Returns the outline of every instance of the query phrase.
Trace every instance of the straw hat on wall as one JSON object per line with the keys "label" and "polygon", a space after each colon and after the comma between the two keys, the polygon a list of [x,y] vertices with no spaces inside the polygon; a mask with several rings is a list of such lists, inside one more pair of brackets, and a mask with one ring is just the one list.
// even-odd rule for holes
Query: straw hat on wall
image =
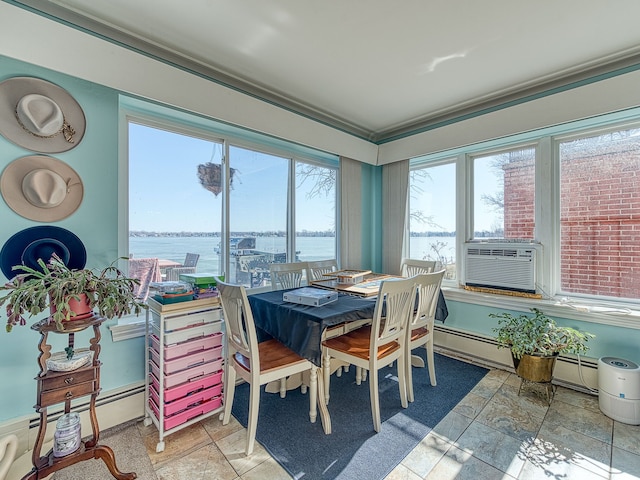
{"label": "straw hat on wall", "polygon": [[31,220],[43,222],[52,222],[64,219],[76,211],[83,199],[83,184],[77,172],[67,164],[55,158],[41,155],[21,157],[10,163],[4,170],[0,179],[0,191],[5,201],[11,209],[20,215]]}
{"label": "straw hat on wall", "polygon": [[0,133],[13,143],[32,151],[44,153],[57,153],[67,151],[78,145],[84,136],[86,122],[83,110],[77,102],[67,91],[56,85],[42,79],[29,77],[12,77],[0,83]]}

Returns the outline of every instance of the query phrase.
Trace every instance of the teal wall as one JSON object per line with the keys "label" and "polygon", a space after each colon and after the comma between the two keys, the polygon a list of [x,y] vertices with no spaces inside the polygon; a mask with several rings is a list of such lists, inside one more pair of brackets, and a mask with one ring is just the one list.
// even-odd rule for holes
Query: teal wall
{"label": "teal wall", "polygon": [[[65,162],[77,171],[84,184],[84,198],[78,210],[68,218],[50,224],[72,231],[83,241],[87,250],[87,267],[104,267],[117,258],[118,182],[118,93],[110,89],[5,57],[0,56],[0,81],[17,76],[31,76],[45,79],[67,90],[83,108],[86,119],[86,131],[81,143],[69,151],[50,155]],[[28,327],[14,327],[11,333],[0,330],[0,373],[3,383],[0,399],[0,421],[34,413],[33,407],[36,396],[35,376],[39,371],[37,361],[39,336]],[[112,320],[103,324],[101,358],[106,366],[101,373],[102,389],[108,390],[144,379],[143,348],[144,341],[140,338],[114,343],[106,326],[116,322]],[[9,237],[23,229],[44,224],[21,217],[8,207],[4,201],[0,201],[0,246],[4,244]],[[26,150],[0,136],[0,171],[16,158],[39,153]],[[67,336],[51,335],[55,352]],[[77,336],[76,345],[88,344],[85,333]],[[0,312],[0,322],[7,322],[3,308]],[[0,280],[4,284],[6,280],[0,273]]]}

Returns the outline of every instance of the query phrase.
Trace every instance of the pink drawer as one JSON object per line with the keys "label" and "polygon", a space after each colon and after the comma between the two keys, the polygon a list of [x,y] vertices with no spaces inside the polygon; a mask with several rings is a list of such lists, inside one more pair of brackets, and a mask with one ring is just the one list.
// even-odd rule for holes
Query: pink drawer
{"label": "pink drawer", "polygon": [[[220,359],[222,354],[222,345],[214,348],[206,350],[198,351],[192,354],[164,361],[163,369],[164,373],[168,375],[205,363]],[[154,349],[150,349],[152,359],[158,366],[160,363],[160,358],[158,353]]]}
{"label": "pink drawer", "polygon": [[[169,430],[199,416],[212,411],[222,406],[222,396],[219,396],[191,407],[181,412],[175,414],[169,417],[164,417],[164,430]],[[163,421],[159,415],[159,408],[150,397],[149,404],[159,421]]]}
{"label": "pink drawer", "polygon": [[[197,391],[215,386],[222,383],[223,371],[219,371],[214,374],[199,378],[193,381],[187,382],[171,388],[165,388],[164,393],[164,399],[166,403],[183,397]],[[151,383],[158,393],[160,389],[159,380],[153,375],[151,375]]]}
{"label": "pink drawer", "polygon": [[[222,345],[223,336],[222,331],[214,334],[175,344],[165,346],[164,349],[165,360],[169,360],[200,351],[217,347]],[[158,352],[160,352],[160,342],[158,337],[152,334],[150,337],[150,342],[153,348]]]}
{"label": "pink drawer", "polygon": [[[165,417],[178,413],[190,407],[200,403],[208,401],[222,394],[223,387],[221,383],[212,387],[195,392],[180,399],[169,402],[165,401],[164,412]],[[152,398],[156,405],[160,405],[159,393],[154,388],[150,388],[150,397]]]}
{"label": "pink drawer", "polygon": [[[196,366],[164,377],[164,388],[170,388],[179,385],[183,383],[196,380],[207,375],[210,375],[217,372],[222,369],[223,359],[220,358],[214,361],[202,364]],[[157,364],[152,360],[149,361],[150,370],[156,378],[160,378],[160,370]]]}

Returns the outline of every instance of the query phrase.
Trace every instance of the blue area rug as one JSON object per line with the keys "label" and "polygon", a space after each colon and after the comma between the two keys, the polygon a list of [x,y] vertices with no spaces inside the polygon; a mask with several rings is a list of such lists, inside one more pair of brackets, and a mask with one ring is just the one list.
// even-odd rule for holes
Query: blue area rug
{"label": "blue area rug", "polygon": [[[447,357],[435,354],[437,387],[430,386],[426,367],[413,370],[415,400],[407,409],[401,408],[395,366],[380,370],[380,402],[382,429],[380,433],[375,433],[371,416],[368,381],[356,386],[354,367],[340,377],[332,375],[331,380],[329,410],[332,422],[332,434],[324,435],[319,416],[315,424],[310,423],[308,417],[309,402],[307,394],[301,394],[299,389],[288,392],[283,400],[279,395],[262,392],[256,438],[293,478],[309,480],[322,479],[361,480],[383,479],[482,378],[488,370]],[[247,427],[249,384],[237,386],[232,411],[235,418]],[[418,348],[413,352],[425,358],[425,348]]]}

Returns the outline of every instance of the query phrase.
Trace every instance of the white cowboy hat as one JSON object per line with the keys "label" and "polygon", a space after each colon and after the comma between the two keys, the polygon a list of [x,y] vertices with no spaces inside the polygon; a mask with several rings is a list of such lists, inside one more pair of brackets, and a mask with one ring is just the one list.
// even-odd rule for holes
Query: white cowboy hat
{"label": "white cowboy hat", "polygon": [[73,97],[65,90],[58,86],[42,79],[30,77],[12,77],[0,83],[0,133],[13,143],[30,150],[43,153],[57,153],[67,151],[79,144],[84,135],[86,122],[83,110]]}
{"label": "white cowboy hat", "polygon": [[55,158],[46,156],[26,156],[13,161],[4,170],[0,178],[0,191],[5,201],[15,212],[24,217],[35,221],[48,222],[58,221],[67,217],[77,210],[83,198],[83,184],[77,172],[67,164]]}

